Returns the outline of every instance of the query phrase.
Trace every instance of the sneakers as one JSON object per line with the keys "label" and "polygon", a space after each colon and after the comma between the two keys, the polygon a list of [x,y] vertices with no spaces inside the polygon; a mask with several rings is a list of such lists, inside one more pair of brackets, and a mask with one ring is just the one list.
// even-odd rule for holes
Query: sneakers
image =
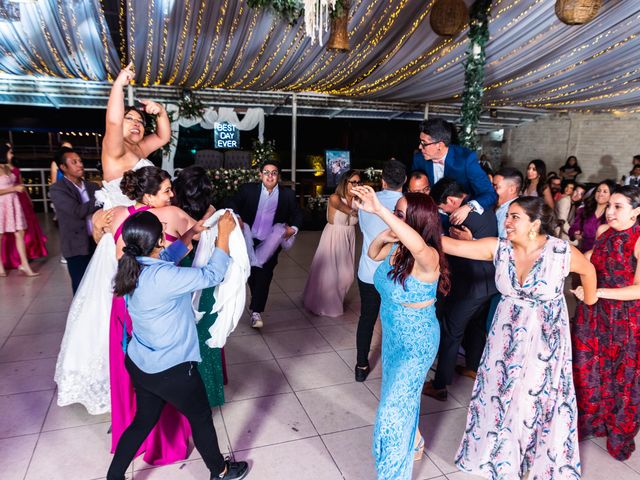
{"label": "sneakers", "polygon": [[60,257],[60,263],[63,264],[67,264],[67,261],[65,257]]}
{"label": "sneakers", "polygon": [[247,462],[243,461],[238,462],[234,462],[226,460],[225,463],[225,469],[226,473],[218,475],[211,475],[211,480],[219,479],[226,480],[239,480],[245,478],[249,470]]}
{"label": "sneakers", "polygon": [[263,321],[259,312],[252,312],[250,317],[251,319],[251,327],[257,329],[262,328],[263,326]]}

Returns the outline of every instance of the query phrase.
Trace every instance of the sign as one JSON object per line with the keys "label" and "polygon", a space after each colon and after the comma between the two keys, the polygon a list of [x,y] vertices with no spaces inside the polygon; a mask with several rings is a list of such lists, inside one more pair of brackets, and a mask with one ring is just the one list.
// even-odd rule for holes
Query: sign
{"label": "sign", "polygon": [[325,155],[327,178],[327,187],[336,187],[342,174],[350,169],[350,151],[332,150],[326,150]]}
{"label": "sign", "polygon": [[235,126],[227,122],[220,123],[216,122],[214,124],[214,148],[219,149],[236,149],[240,147],[240,132]]}

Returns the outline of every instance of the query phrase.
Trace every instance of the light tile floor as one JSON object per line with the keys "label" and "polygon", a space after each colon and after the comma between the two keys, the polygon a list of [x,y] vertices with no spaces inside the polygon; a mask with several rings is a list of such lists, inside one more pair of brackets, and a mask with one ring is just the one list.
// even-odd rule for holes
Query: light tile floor
{"label": "light tile floor", "polygon": [[[359,298],[356,284],[348,294],[346,315],[339,318],[315,317],[304,312],[301,299],[307,272],[319,237],[319,232],[301,232],[294,248],[280,257],[261,333],[249,328],[246,315],[225,348],[230,381],[225,390],[227,404],[212,411],[222,451],[251,463],[250,479],[265,480],[286,478],[295,480],[376,479],[370,450],[373,425],[380,387],[380,327],[376,329],[372,350],[373,372],[364,384],[354,382],[355,332],[359,311]],[[57,407],[53,371],[71,297],[66,267],[58,262],[56,233],[46,221],[52,256],[33,265],[43,275],[29,279],[14,272],[0,282],[0,477],[4,480],[86,480],[103,478],[110,460],[109,415],[91,416],[81,406]],[[465,378],[457,378],[446,403],[423,397],[420,424],[426,438],[427,455],[415,465],[414,479],[463,480],[477,478],[457,471],[452,460],[463,430],[472,382]],[[585,480],[609,479],[640,480],[640,452],[623,464],[609,457],[601,440],[586,440],[580,444]],[[187,461],[160,468],[153,468],[136,458],[128,475],[136,480],[177,479],[208,479],[207,472],[195,449]]]}

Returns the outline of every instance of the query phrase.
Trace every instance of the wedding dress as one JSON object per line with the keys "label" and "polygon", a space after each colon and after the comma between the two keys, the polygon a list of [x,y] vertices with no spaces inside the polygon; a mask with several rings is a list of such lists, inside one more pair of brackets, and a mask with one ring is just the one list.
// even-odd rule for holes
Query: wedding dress
{"label": "wedding dress", "polygon": [[[99,242],[69,309],[65,331],[57,361],[54,379],[58,387],[57,405],[62,406],[78,403],[82,404],[90,414],[96,415],[110,412],[109,345],[110,316],[113,294],[112,281],[117,269],[115,242],[111,233],[106,233]],[[119,206],[135,205],[134,201],[126,197],[120,189],[121,177],[107,182],[103,182],[103,188],[96,193],[96,203],[107,209]],[[149,160],[140,159],[132,170],[153,165]]]}

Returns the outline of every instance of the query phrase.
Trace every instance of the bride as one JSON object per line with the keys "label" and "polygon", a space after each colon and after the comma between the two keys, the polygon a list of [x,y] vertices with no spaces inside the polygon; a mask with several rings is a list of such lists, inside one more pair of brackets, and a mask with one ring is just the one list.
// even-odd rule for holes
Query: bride
{"label": "bride", "polygon": [[[112,280],[117,268],[115,244],[112,234],[103,230],[93,235],[100,240],[90,263],[71,304],[54,377],[58,387],[58,406],[64,406],[76,403],[82,404],[90,414],[99,415],[110,411],[109,355],[109,325],[112,297]],[[107,106],[105,134],[102,147],[103,188],[95,194],[97,201],[103,205],[103,210],[96,213],[95,225],[102,225],[109,217],[107,211],[116,206],[128,206],[134,203],[120,191],[120,181],[125,171],[153,165],[146,157],[169,142],[171,135],[170,121],[165,110],[160,104],[149,101],[141,101],[145,113],[156,115],[156,132],[145,136],[145,121],[142,113],[132,107],[124,108],[124,89],[134,77],[131,63],[120,72],[113,85]]]}

